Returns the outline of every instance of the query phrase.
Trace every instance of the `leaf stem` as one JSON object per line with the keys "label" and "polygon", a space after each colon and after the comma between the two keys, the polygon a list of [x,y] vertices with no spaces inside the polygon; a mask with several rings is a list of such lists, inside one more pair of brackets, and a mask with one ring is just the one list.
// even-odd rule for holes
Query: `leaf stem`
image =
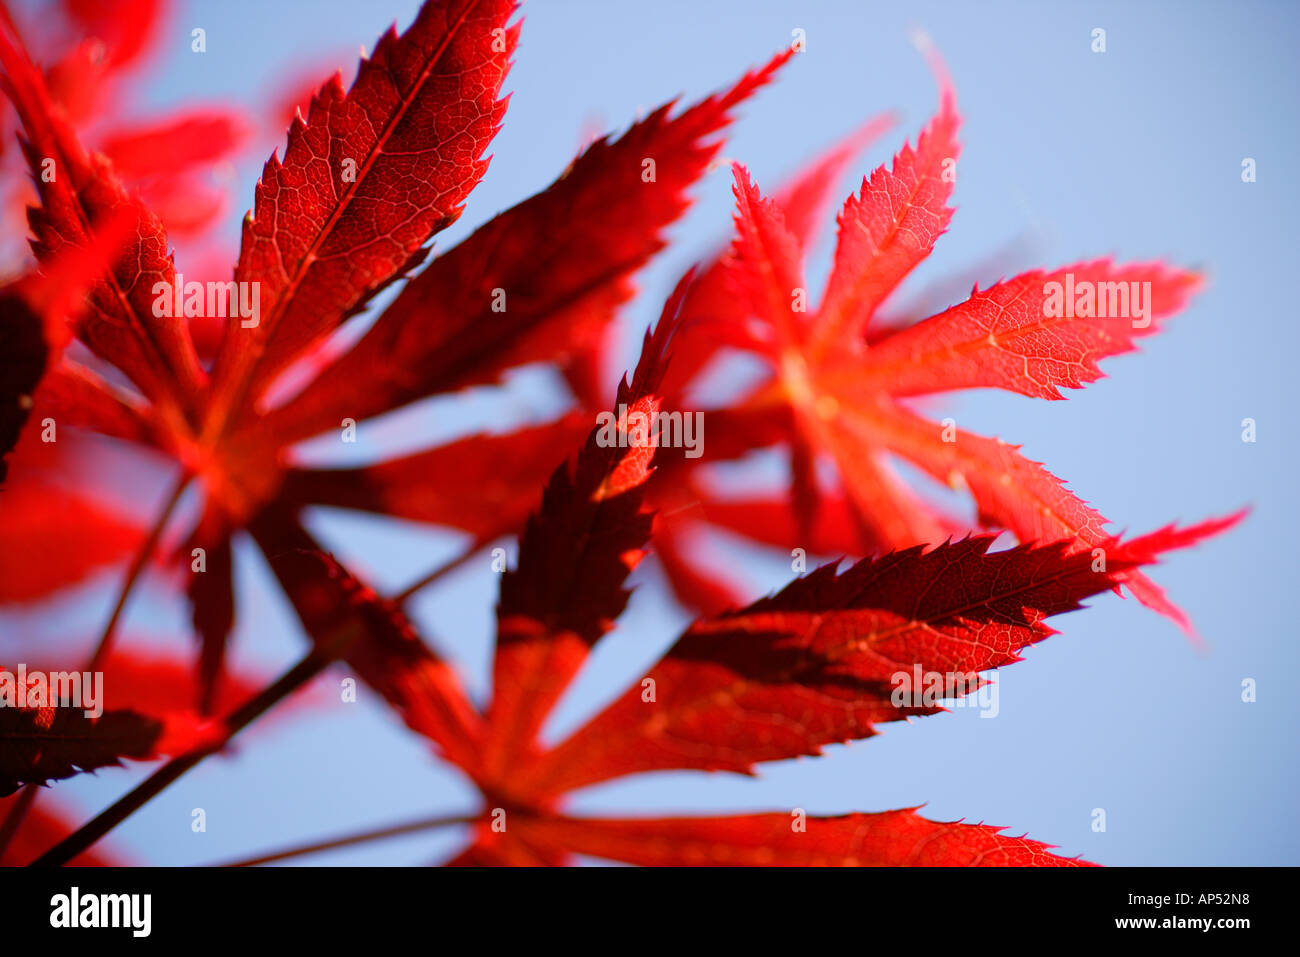
{"label": "leaf stem", "polygon": [[175,484],[147,537],[134,559],[120,589],[117,601],[86,669],[90,671],[97,671],[111,650],[117,627],[128,600],[145,566],[152,556],[165,528],[191,477],[188,472],[182,472]]}
{"label": "leaf stem", "polygon": [[245,867],[256,866],[319,852],[444,827],[471,824],[482,819],[481,813],[471,815],[441,816],[417,820],[374,830],[358,832],[341,837],[305,845],[296,846],[256,857],[219,865],[225,867]]}
{"label": "leaf stem", "polygon": [[342,654],[362,630],[359,623],[351,622],[330,639],[316,647],[278,679],[223,720],[224,733],[214,740],[170,761],[104,811],[35,860],[30,866],[62,866],[85,850],[184,774],[209,756],[221,750],[240,731],[276,704],[315,677]]}

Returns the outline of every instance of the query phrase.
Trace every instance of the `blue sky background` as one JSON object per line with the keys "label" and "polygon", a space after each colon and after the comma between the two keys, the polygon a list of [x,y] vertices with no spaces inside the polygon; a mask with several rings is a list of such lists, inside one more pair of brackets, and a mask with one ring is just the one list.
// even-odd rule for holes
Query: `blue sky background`
{"label": "blue sky background", "polygon": [[[1296,803],[1298,703],[1284,685],[1297,672],[1295,426],[1289,400],[1298,356],[1291,276],[1297,206],[1296,5],[1287,3],[818,3],[555,0],[526,4],[522,46],[506,87],[514,93],[491,167],[460,222],[438,238],[442,248],[555,178],[590,129],[616,129],[678,93],[692,100],[730,82],[805,30],[809,49],[743,109],[724,155],[744,161],[765,190],[873,113],[896,108],[903,119],[834,191],[839,199],[924,125],[936,102],[934,82],[907,35],[923,26],[946,58],[958,90],[964,144],[953,224],[901,297],[1007,250],[1000,268],[979,278],[1109,254],[1206,268],[1210,286],[1138,354],[1104,362],[1108,378],[1058,403],[982,392],[938,399],[932,414],[1017,443],[1130,532],[1254,507],[1240,529],[1195,551],[1176,554],[1153,574],[1195,620],[1210,649],[1198,653],[1171,623],[1112,595],[1054,622],[1063,631],[999,675],[1000,716],[984,721],[975,708],[888,727],[876,739],[828,749],[826,757],[768,765],[756,780],[699,774],[658,774],[590,789],[577,807],[650,812],[804,808],[817,814],[923,805],[926,816],[1000,824],[1105,864],[1300,864]],[[241,738],[232,757],[206,762],[116,831],[117,846],[152,864],[206,863],[423,815],[474,809],[475,793],[366,692],[357,705],[323,703]],[[166,53],[138,89],[150,107],[225,100],[262,112],[281,77],[371,43],[391,21],[407,26],[417,3],[236,2],[184,4],[173,20]],[[546,417],[558,407],[543,376],[523,375],[508,394],[429,403],[363,427],[354,457],[367,458],[476,430]],[[684,621],[648,568],[622,622],[565,700],[548,734],[561,734],[639,675]],[[481,699],[489,690],[490,631],[496,580],[485,558],[415,604],[416,619]],[[384,589],[402,586],[459,549],[457,536],[388,520],[316,514],[313,527]],[[730,174],[721,167],[699,184],[695,208],[672,232],[674,243],[642,276],[642,295],[622,317],[629,344],[654,317],[681,269],[730,233]],[[241,549],[236,663],[272,672],[303,652],[297,626],[252,547]],[[109,575],[81,591],[56,614],[0,616],[0,623],[61,640],[101,625],[115,580]],[[131,606],[128,631],[138,639],[189,646],[187,615],[170,582],[153,582]],[[428,863],[455,848],[454,830],[315,856],[307,863]],[[87,815],[102,808],[148,770],[139,766],[59,783],[56,794]],[[268,141],[239,168],[229,235],[230,259]],[[759,593],[788,578],[788,564],[772,557],[745,563]],[[808,270],[819,289],[834,236],[830,222]],[[313,461],[338,460],[334,441],[305,450]],[[207,29],[207,54],[190,53],[189,30]],[[1242,158],[1257,159],[1258,182],[1241,183]],[[1092,28],[1107,30],[1107,53],[1090,52]],[[1241,442],[1242,418],[1258,421],[1258,442]],[[1242,679],[1258,681],[1258,702],[1241,702]],[[190,832],[194,807],[207,811],[207,833]],[[1091,830],[1093,808],[1106,809],[1106,833]]]}

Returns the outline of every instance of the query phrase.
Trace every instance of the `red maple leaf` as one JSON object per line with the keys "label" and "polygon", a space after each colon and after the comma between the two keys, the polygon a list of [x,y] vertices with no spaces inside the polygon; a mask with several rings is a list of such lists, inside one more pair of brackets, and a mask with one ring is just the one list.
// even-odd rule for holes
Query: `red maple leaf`
{"label": "red maple leaf", "polygon": [[[1027,273],[997,283],[930,318],[873,331],[870,322],[893,290],[929,253],[953,216],[949,202],[959,153],[955,98],[940,65],[942,107],[917,140],[872,173],[842,207],[834,263],[819,305],[813,308],[800,264],[804,216],[762,196],[742,165],[735,166],[736,237],[726,258],[714,264],[726,297],[711,290],[707,306],[686,305],[707,314],[716,341],[760,357],[770,371],[768,379],[722,411],[748,425],[722,458],[783,444],[788,450],[791,478],[786,519],[772,500],[720,500],[694,487],[702,505],[663,531],[674,554],[685,525],[711,523],[766,543],[805,543],[814,554],[869,553],[921,543],[937,544],[964,527],[936,510],[898,477],[892,460],[907,460],[940,482],[970,494],[984,528],[1009,530],[1022,542],[1069,540],[1085,551],[1107,540],[1106,519],[1066,488],[1062,480],[1020,454],[1018,447],[959,429],[955,420],[928,421],[906,405],[909,398],[975,387],[1001,388],[1032,397],[1061,399],[1060,388],[1080,388],[1102,376],[1097,360],[1134,349],[1134,338],[1158,331],[1159,321],[1180,309],[1200,283],[1199,275],[1156,263],[1120,265],[1104,260]],[[1143,603],[1169,616],[1190,632],[1190,622],[1144,574],[1136,570],[1119,579]],[[668,567],[680,595],[701,594],[700,569]],[[820,458],[832,463],[839,485],[828,488],[816,475]],[[728,593],[715,579],[715,595]]]}
{"label": "red maple leaf", "polygon": [[[76,556],[40,560],[27,576],[4,576],[7,601],[35,600],[134,550],[135,559],[91,664],[123,667],[110,651],[130,588],[149,561],[184,562],[199,654],[182,699],[150,692],[134,700],[151,736],[105,748],[71,727],[52,752],[31,747],[30,715],[16,714],[2,782],[12,786],[167,750],[205,754],[336,653],[484,795],[470,847],[452,863],[564,863],[579,854],[650,864],[1069,864],[1040,844],[981,825],[933,823],[909,809],[827,818],[794,813],[636,820],[571,818],[564,803],[571,790],[625,775],[672,768],[752,773],[754,766],[872,735],[877,723],[941,711],[934,696],[896,698],[900,675],[941,674],[943,698],[977,692],[986,673],[1052,633],[1043,620],[1119,585],[1183,621],[1139,568],[1230,525],[1234,518],[1122,540],[1050,473],[1001,442],[928,423],[905,405],[910,396],[988,385],[1049,399],[1098,377],[1097,359],[1123,351],[1185,301],[1197,278],[1160,265],[1085,264],[1006,280],[925,321],[870,329],[872,317],[948,226],[958,117],[946,79],[937,118],[843,206],[834,266],[818,308],[810,307],[800,254],[826,203],[826,185],[888,121],[870,122],[768,201],[736,165],[737,234],[728,251],[679,282],[633,373],[608,405],[601,376],[613,321],[718,150],[733,111],[791,58],[787,50],[724,91],[682,109],[668,102],[617,137],[591,142],[550,187],[493,218],[456,246],[430,259],[429,240],[461,216],[507,108],[500,93],[520,34],[512,0],[427,0],[407,31],[383,34],[346,91],[337,74],[291,122],[286,149],[266,162],[229,286],[183,287],[145,179],[175,190],[179,167],[209,162],[235,135],[212,116],[114,133],[87,150],[77,128],[85,72],[61,87],[33,63],[8,14],[0,18],[0,62],[40,201],[28,214],[37,268],[70,271],[75,302],[5,298],[3,335],[30,338],[34,315],[48,354],[4,367],[7,435],[23,425],[13,407],[74,431],[70,451],[19,446],[7,497],[53,518],[83,506]],[[379,595],[317,543],[299,515],[317,503],[454,526],[474,536],[467,556],[505,535],[519,534],[519,562],[500,579],[492,701],[481,711],[403,611],[402,602],[441,571],[393,598]],[[304,467],[294,444],[466,386],[498,386],[509,369],[543,362],[563,374],[577,410],[548,424],[469,438],[359,468]],[[544,747],[537,733],[590,652],[625,608],[628,574],[656,549],[679,594],[705,611],[643,680],[562,743]],[[225,694],[227,642],[235,620],[233,539],[247,532],[262,550],[315,649],[302,668],[241,705]],[[763,541],[875,557],[821,568],[757,602],[740,602],[715,570],[696,567],[686,538],[704,520]],[[173,492],[153,522],[119,522],[90,502],[78,434],[105,435],[173,474]],[[767,362],[768,382],[707,414],[712,437],[704,460],[661,445],[651,423],[694,388],[723,348],[747,350]],[[736,502],[704,493],[700,467],[778,444],[790,450],[790,495]],[[1022,545],[1003,552],[926,506],[890,469],[893,455],[973,494],[982,527],[1012,530]],[[1084,310],[1073,289],[1137,283],[1140,317]],[[402,288],[350,346],[331,339],[392,283]],[[74,4],[80,20],[107,34],[108,64],[131,63],[140,47]],[[33,524],[4,516],[0,556],[16,556]],[[201,501],[174,542],[164,534],[191,483]],[[192,322],[225,320],[213,358],[197,347]],[[1071,290],[1068,307],[1047,308],[1053,282]],[[155,5],[122,3],[143,24]],[[838,485],[821,479],[820,461],[833,462]],[[160,137],[176,163],[158,165]]]}

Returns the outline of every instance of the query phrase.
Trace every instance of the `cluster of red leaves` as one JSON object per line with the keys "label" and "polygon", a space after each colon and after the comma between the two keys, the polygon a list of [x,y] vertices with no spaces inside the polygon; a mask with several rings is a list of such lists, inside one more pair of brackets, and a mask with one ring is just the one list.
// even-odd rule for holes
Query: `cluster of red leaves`
{"label": "cluster of red leaves", "polygon": [[[176,278],[163,216],[133,179],[185,130],[106,137],[97,153],[82,146],[77,98],[33,63],[8,15],[0,26],[0,60],[40,199],[28,216],[40,275],[10,285],[1,298],[0,436],[7,452],[27,415],[71,429],[73,452],[20,444],[0,523],[3,599],[31,603],[140,548],[140,523],[107,513],[78,489],[75,435],[90,431],[165,458],[201,490],[202,510],[183,543],[208,557],[186,589],[201,650],[185,681],[127,702],[113,679],[113,710],[66,733],[37,714],[14,714],[0,731],[0,790],[195,745],[205,716],[227,710],[225,652],[235,615],[231,539],[247,532],[262,550],[317,648],[353,633],[345,662],[483,793],[485,817],[454,864],[564,864],[576,854],[647,864],[1070,864],[1044,845],[981,825],[932,823],[910,809],[791,822],[789,813],[638,820],[569,817],[563,801],[574,789],[640,772],[681,769],[739,772],[874,734],[877,724],[943,710],[890,701],[896,672],[978,673],[1017,661],[1020,650],[1054,633],[1043,620],[1119,586],[1185,624],[1141,567],[1226,527],[1233,518],[1122,541],[1105,532],[1106,520],[1013,446],[964,432],[953,441],[907,406],[912,396],[985,386],[1048,399],[1099,378],[1097,360],[1134,348],[1129,319],[1044,318],[1042,284],[1060,273],[1095,282],[1150,282],[1155,319],[1177,311],[1197,284],[1196,275],[1157,264],[1086,263],[1004,280],[923,321],[872,320],[949,224],[959,114],[946,78],[936,118],[843,204],[833,267],[819,306],[809,308],[800,257],[826,207],[827,185],[888,122],[873,120],[769,200],[737,165],[735,235],[728,251],[683,277],[611,403],[600,377],[613,320],[717,152],[733,111],[791,59],[786,51],[723,92],[682,109],[668,102],[618,136],[591,142],[552,186],[503,213],[427,263],[430,238],[459,218],[506,110],[500,93],[519,36],[513,0],[428,0],[406,33],[385,33],[347,91],[337,76],[320,88],[259,180],[233,279],[260,285],[259,324],[230,321],[209,361],[183,317],[155,316],[153,286]],[[403,613],[317,545],[300,517],[313,504],[368,511],[461,529],[480,546],[518,534],[518,563],[500,579],[492,702],[481,711]],[[557,368],[571,385],[574,411],[548,424],[468,438],[369,466],[333,469],[295,465],[294,444],[432,396],[499,382],[506,371],[538,362]],[[626,605],[628,573],[653,553],[681,601],[701,613],[647,676],[564,741],[543,746],[538,735],[554,705]],[[612,407],[627,416],[682,408],[719,358],[739,351],[759,358],[769,374],[749,392],[705,413],[710,440],[700,460],[654,442],[604,443],[593,414]],[[813,554],[875,555],[844,567],[833,562],[754,602],[693,555],[689,540],[707,526]],[[706,484],[710,466],[774,448],[788,453],[789,494],[721,499]],[[978,515],[974,530],[938,512],[893,473],[894,456],[971,495]],[[331,349],[329,337],[393,282],[402,288],[350,348]],[[58,829],[36,813],[13,846],[31,854]],[[308,368],[311,380],[277,405],[275,387],[289,367]],[[76,514],[74,537],[43,525],[51,513]],[[34,568],[9,570],[36,540],[46,543]],[[107,62],[135,55],[122,30]],[[184,194],[175,169],[147,169]],[[1023,544],[988,551],[1002,529]],[[506,811],[505,831],[490,826],[493,809]],[[119,2],[136,17],[153,4]]]}

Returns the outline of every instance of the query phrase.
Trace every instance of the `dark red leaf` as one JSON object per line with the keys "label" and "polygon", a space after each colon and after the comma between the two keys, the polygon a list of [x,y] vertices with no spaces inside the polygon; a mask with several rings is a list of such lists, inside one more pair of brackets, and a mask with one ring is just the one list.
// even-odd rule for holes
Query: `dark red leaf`
{"label": "dark red leaf", "polygon": [[[1113,588],[1130,568],[1154,561],[1160,550],[1188,545],[1225,527],[1221,521],[1177,532],[1170,528],[1127,543],[1109,542],[1102,556],[1070,551],[1066,543],[988,553],[992,537],[972,538],[924,552],[919,547],[859,563],[839,573],[829,564],[748,607],[695,622],[647,677],[515,780],[535,794],[553,795],[625,774],[674,768],[751,772],[754,763],[819,753],[823,745],[872,736],[875,724],[943,711],[936,700],[973,694],[983,682],[978,673],[1015,662],[1020,650],[1055,633],[1042,620],[1078,608],[1082,598]],[[942,694],[928,697],[913,675],[941,675]]]}
{"label": "dark red leaf", "polygon": [[484,762],[487,779],[502,789],[509,787],[518,759],[531,753],[543,719],[580,666],[590,648],[622,612],[628,597],[624,580],[642,557],[652,529],[652,516],[643,509],[644,486],[650,474],[657,436],[651,429],[661,406],[656,392],[664,371],[667,349],[677,326],[680,306],[691,278],[686,276],[670,298],[653,334],[647,334],[635,374],[619,388],[616,410],[592,431],[574,462],[561,465],[552,476],[536,513],[530,518],[520,541],[518,565],[503,575],[497,612],[497,647]]}
{"label": "dark red leaf", "polygon": [[106,711],[98,717],[86,717],[82,708],[74,707],[19,707],[7,702],[0,710],[0,796],[8,795],[25,784],[68,778],[80,772],[120,765],[122,758],[144,759],[152,756],[163,729],[161,723],[131,711]]}
{"label": "dark red leaf", "polygon": [[11,289],[0,291],[0,483],[4,482],[8,472],[8,464],[4,458],[14,447],[34,404],[33,395],[45,371],[48,353],[42,319],[29,305],[24,297]]}

